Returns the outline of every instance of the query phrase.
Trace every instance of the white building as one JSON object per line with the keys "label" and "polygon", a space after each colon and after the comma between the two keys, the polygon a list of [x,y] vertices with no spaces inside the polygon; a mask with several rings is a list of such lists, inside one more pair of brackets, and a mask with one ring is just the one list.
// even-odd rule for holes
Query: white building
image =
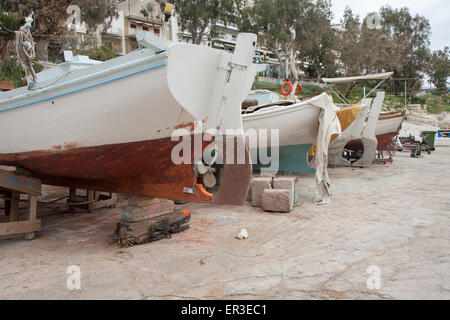
{"label": "white building", "polygon": [[[161,35],[163,29],[164,19],[164,15],[158,3],[152,0],[127,0],[121,2],[118,7],[118,17],[111,20],[111,25],[101,36],[101,40],[103,44],[108,44],[120,53],[125,54],[136,49],[138,46],[136,39],[136,34],[140,31],[146,31],[154,33],[156,35]],[[168,38],[171,39],[170,34],[168,34]]]}

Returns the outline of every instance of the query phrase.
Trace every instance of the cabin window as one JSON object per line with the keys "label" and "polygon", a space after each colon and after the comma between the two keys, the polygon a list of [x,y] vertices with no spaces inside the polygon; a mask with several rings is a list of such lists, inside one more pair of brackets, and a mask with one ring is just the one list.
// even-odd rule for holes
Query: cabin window
{"label": "cabin window", "polygon": [[154,30],[154,34],[159,35],[160,33],[160,29],[155,28]]}
{"label": "cabin window", "polygon": [[143,28],[144,31],[149,31],[149,28],[145,26]]}
{"label": "cabin window", "polygon": [[130,28],[134,29],[138,28],[136,26],[136,24],[130,24]]}

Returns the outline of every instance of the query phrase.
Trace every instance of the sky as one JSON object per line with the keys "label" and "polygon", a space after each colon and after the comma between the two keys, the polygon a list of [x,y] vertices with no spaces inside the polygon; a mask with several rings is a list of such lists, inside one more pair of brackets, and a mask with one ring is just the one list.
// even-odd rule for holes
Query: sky
{"label": "sky", "polygon": [[354,13],[359,15],[361,20],[366,17],[367,13],[372,12],[378,12],[381,7],[385,5],[389,5],[393,8],[408,7],[413,15],[418,14],[427,18],[430,22],[432,32],[431,41],[431,46],[432,50],[443,49],[445,45],[450,47],[450,0],[331,0],[334,14],[334,18],[333,22],[339,23],[343,15],[346,6],[349,5]]}

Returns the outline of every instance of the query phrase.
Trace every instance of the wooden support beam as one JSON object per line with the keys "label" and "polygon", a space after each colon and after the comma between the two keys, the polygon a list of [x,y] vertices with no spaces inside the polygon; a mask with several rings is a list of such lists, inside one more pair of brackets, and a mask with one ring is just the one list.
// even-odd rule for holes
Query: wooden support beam
{"label": "wooden support beam", "polygon": [[28,206],[27,211],[28,219],[31,220],[35,220],[37,216],[37,197],[32,195],[29,195]]}
{"label": "wooden support beam", "polygon": [[20,221],[4,223],[0,223],[0,235],[26,234],[31,232],[35,232],[40,231],[41,225],[41,220],[32,220],[30,221]]}
{"label": "wooden support beam", "polygon": [[16,191],[12,191],[11,193],[10,208],[10,217],[9,221],[11,222],[18,221],[19,216],[20,200],[20,193]]}
{"label": "wooden support beam", "polygon": [[87,190],[87,198],[88,206],[87,204],[88,212],[91,213],[92,213],[93,209],[92,205],[96,200],[97,193],[95,191],[91,190]]}
{"label": "wooden support beam", "polygon": [[[28,220],[31,222],[36,221],[37,213],[37,196],[31,195],[29,195],[28,206],[27,210]],[[29,230],[32,232],[25,233],[25,239],[30,240],[34,239],[36,230]],[[40,229],[36,231],[40,231]]]}
{"label": "wooden support beam", "polygon": [[76,208],[88,211],[90,213],[97,209],[108,207],[115,208],[117,204],[118,199],[117,194],[113,193],[109,193],[109,197],[104,193],[98,191],[90,190],[86,190],[86,195],[81,196],[77,194],[77,189],[71,187],[69,193],[69,198],[67,201],[69,205],[69,210],[72,211]]}
{"label": "wooden support beam", "polygon": [[[5,198],[5,219],[1,219],[0,228],[0,236],[9,235],[24,234],[26,239],[30,240],[34,238],[37,231],[40,231],[41,225],[41,220],[37,220],[37,196],[41,194],[41,184],[40,180],[28,176],[28,173],[24,171],[14,172],[0,169],[0,192]],[[21,193],[28,195],[27,221],[19,221],[20,197]]]}
{"label": "wooden support beam", "polygon": [[33,178],[24,176],[10,171],[0,170],[0,186],[2,189],[13,190],[18,192],[23,193],[39,196],[41,193],[41,184],[40,180]]}

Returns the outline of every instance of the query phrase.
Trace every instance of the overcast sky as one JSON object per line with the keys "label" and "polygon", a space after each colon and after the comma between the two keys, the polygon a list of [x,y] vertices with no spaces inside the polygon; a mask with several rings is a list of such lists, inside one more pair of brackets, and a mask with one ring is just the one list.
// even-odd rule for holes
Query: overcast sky
{"label": "overcast sky", "polygon": [[361,19],[365,17],[367,13],[377,11],[383,6],[387,4],[394,8],[408,7],[413,15],[419,14],[427,18],[430,22],[432,31],[431,42],[431,46],[433,50],[438,49],[442,49],[445,45],[450,46],[450,0],[331,0],[333,5],[334,18],[334,22],[339,22],[343,15],[346,6],[348,5],[352,8],[353,12],[359,15]]}

